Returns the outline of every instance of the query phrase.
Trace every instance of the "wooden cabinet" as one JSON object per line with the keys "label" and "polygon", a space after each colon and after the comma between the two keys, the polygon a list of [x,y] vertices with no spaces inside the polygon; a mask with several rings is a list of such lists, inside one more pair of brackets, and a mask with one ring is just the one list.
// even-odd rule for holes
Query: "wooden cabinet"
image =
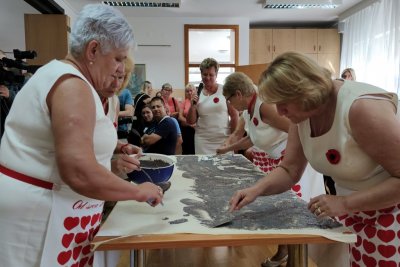
{"label": "wooden cabinet", "polygon": [[337,29],[319,29],[318,32],[318,53],[332,53],[339,54],[340,52],[340,36]]}
{"label": "wooden cabinet", "polygon": [[38,53],[36,58],[27,60],[28,65],[42,65],[54,59],[62,59],[68,54],[68,34],[70,30],[70,24],[69,17],[65,15],[43,14],[24,14],[25,24],[25,40],[26,50],[34,50]]}
{"label": "wooden cabinet", "polygon": [[[330,70],[333,77],[339,77],[340,49],[340,36],[337,29],[250,29],[250,56],[249,60],[250,64],[258,64],[267,63],[271,61],[280,54],[287,51],[297,51],[305,54],[316,61],[322,66]],[[259,36],[260,35],[265,36],[267,31],[272,34],[267,43],[266,41],[259,41],[261,37],[254,38],[255,35]],[[272,45],[272,53],[266,53],[266,42],[268,47]],[[257,31],[256,35],[253,31]]]}
{"label": "wooden cabinet", "polygon": [[296,29],[296,42],[295,40],[296,46],[296,51],[303,53],[310,54],[317,53],[318,49],[318,30],[316,29]]}
{"label": "wooden cabinet", "polygon": [[251,64],[260,64],[272,61],[273,57],[272,38],[272,29],[251,29],[250,32],[250,41],[249,45],[250,49],[249,54],[249,59]]}
{"label": "wooden cabinet", "polygon": [[331,71],[333,77],[339,77],[340,45],[340,37],[338,31],[335,29],[296,29],[296,51],[304,53],[318,62],[322,66],[326,68]]}
{"label": "wooden cabinet", "polygon": [[295,29],[273,29],[273,58],[274,58],[278,55],[284,52],[290,51],[294,51],[296,50],[295,41]]}
{"label": "wooden cabinet", "polygon": [[295,29],[250,29],[250,40],[249,45],[250,49],[249,54],[249,58],[250,64],[261,64],[265,63],[270,62],[278,55],[284,52],[289,51],[295,51]]}

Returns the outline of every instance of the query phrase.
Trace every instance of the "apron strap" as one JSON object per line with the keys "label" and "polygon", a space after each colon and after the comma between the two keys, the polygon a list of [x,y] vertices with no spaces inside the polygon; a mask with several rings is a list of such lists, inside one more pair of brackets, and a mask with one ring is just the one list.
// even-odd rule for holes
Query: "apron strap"
{"label": "apron strap", "polygon": [[0,173],[2,173],[10,177],[23,182],[36,186],[46,189],[51,190],[53,189],[53,183],[45,181],[17,172],[0,165]]}

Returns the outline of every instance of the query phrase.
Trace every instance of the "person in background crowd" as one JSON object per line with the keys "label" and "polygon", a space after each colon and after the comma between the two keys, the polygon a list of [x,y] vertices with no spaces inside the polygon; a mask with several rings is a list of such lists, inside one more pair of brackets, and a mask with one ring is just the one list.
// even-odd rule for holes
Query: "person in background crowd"
{"label": "person in background crowd", "polygon": [[133,144],[137,146],[141,146],[141,138],[143,134],[147,134],[149,135],[154,132],[155,126],[156,126],[150,104],[146,104],[146,105],[142,107],[141,116],[141,117],[143,121],[143,132],[139,133],[136,129],[131,129],[131,131],[129,135],[128,136],[128,143]]}
{"label": "person in background crowd", "polygon": [[[111,172],[111,159],[117,144],[117,135],[111,121],[105,114],[98,92],[103,93],[124,69],[124,61],[133,45],[133,32],[127,21],[117,9],[101,4],[92,4],[84,7],[77,17],[70,35],[69,53],[64,61],[54,60],[39,69],[17,95],[9,114],[0,148],[0,227],[2,234],[0,241],[0,261],[2,265],[23,267],[40,266],[48,267],[80,265],[93,266],[93,254],[90,250],[90,244],[99,229],[104,200],[114,201],[133,200],[144,202],[149,201],[152,206],[158,205],[163,199],[162,188],[150,183],[135,185],[123,180]],[[139,160],[130,156],[130,160],[125,166],[127,172],[139,169]],[[83,229],[89,234],[83,239],[72,239],[67,245],[62,239],[67,235],[77,236]],[[140,149],[132,146],[121,146],[118,151],[128,154],[140,153]],[[76,252],[73,257],[64,257],[65,250]],[[116,92],[112,91],[108,93],[109,98]],[[88,217],[91,221],[90,225],[85,223]],[[77,223],[82,227],[74,227]]]}
{"label": "person in background crowd", "polygon": [[180,110],[178,100],[171,96],[173,91],[172,85],[168,83],[164,83],[160,92],[163,99],[166,104],[167,112],[168,115],[175,118],[178,118]]}
{"label": "person in background crowd", "polygon": [[[260,85],[260,94],[264,101],[275,104],[279,114],[291,119],[288,142],[285,156],[281,164],[267,176],[260,180],[255,185],[235,192],[230,202],[230,210],[238,210],[252,202],[259,196],[265,196],[284,192],[297,182],[308,161],[317,170],[332,177],[336,184],[337,195],[322,195],[312,198],[308,205],[309,210],[319,218],[336,217],[346,226],[351,228],[357,236],[357,243],[350,244],[350,261],[348,257],[344,262],[337,262],[341,255],[326,254],[325,263],[316,263],[321,266],[376,266],[388,263],[394,266],[400,265],[400,254],[395,251],[400,246],[400,223],[397,219],[400,215],[400,170],[398,166],[400,159],[400,126],[397,95],[368,84],[355,82],[332,81],[330,72],[323,68],[303,54],[288,52],[277,57],[262,75]],[[367,241],[369,246],[363,246]]]}
{"label": "person in background crowd", "polygon": [[169,117],[166,112],[165,104],[163,98],[157,97],[153,97],[150,103],[154,119],[156,122],[156,126],[153,133],[149,134],[144,134],[141,139],[142,139],[142,144],[145,152],[150,153],[158,153],[168,155],[174,155],[175,153],[177,142],[178,137],[177,133],[177,129],[173,118]]}
{"label": "person in background crowd", "polygon": [[[111,86],[106,92],[105,94],[99,94],[103,104],[103,108],[106,110],[106,114],[110,119],[113,123],[116,128],[118,127],[118,121],[120,110],[119,98],[118,96],[125,87],[129,82],[132,71],[134,66],[133,61],[130,57],[127,57],[124,62],[124,72],[116,76]],[[115,94],[111,97],[107,97],[112,90]]]}
{"label": "person in background crowd", "polygon": [[347,69],[344,69],[341,75],[341,78],[345,80],[349,80],[356,81],[356,77],[354,69],[350,68],[345,68]]}
{"label": "person in background crowd", "polygon": [[[235,72],[226,77],[223,89],[223,94],[235,109],[239,111],[243,111],[239,125],[241,125],[240,129],[235,130],[237,136],[233,138],[235,141],[223,145],[217,149],[217,154],[222,154],[234,150],[244,150],[253,147],[253,163],[264,172],[268,174],[279,165],[284,157],[286,146],[290,121],[286,118],[278,114],[274,105],[265,103],[258,97],[257,88],[249,77],[243,73],[239,72]],[[324,192],[322,179],[322,175],[317,173],[309,166],[306,173],[298,184],[292,187],[292,191],[307,202],[313,196],[319,195]],[[264,267],[279,266],[287,261],[288,255],[288,250],[286,245],[279,245],[277,253],[271,258],[267,258],[260,266]],[[243,137],[245,131],[247,132],[247,136]]]}
{"label": "person in background crowd", "polygon": [[181,129],[183,142],[182,145],[182,155],[191,155],[195,154],[194,145],[195,124],[188,124],[186,118],[186,117],[191,105],[192,97],[197,93],[197,89],[192,83],[188,83],[185,88],[185,98],[181,105],[179,115],[179,121]]}
{"label": "person in background crowd", "polygon": [[[134,135],[136,131],[140,133],[141,136],[143,134],[144,124],[143,119],[141,115],[141,112],[142,108],[150,102],[153,91],[152,85],[150,81],[146,81],[142,84],[141,91],[139,94],[135,96],[134,101],[134,107],[135,105],[134,114],[134,122],[133,120],[131,129],[135,131],[132,134],[131,132],[127,135],[129,136]],[[130,138],[128,137],[128,141]]]}
{"label": "person in background crowd", "polygon": [[195,133],[195,154],[215,154],[216,150],[235,129],[238,119],[238,112],[225,99],[222,93],[222,86],[216,82],[219,66],[218,62],[212,58],[206,58],[201,62],[200,67],[201,76],[204,86],[199,95],[194,95],[192,99],[191,105],[186,118],[188,124],[196,124]]}
{"label": "person in background crowd", "polygon": [[142,88],[141,91],[146,94],[150,96],[154,95],[153,94],[153,90],[152,83],[150,81],[146,81],[142,84]]}
{"label": "person in background crowd", "polygon": [[[119,100],[120,108],[118,115],[119,120],[118,123],[118,139],[127,138],[129,127],[128,129],[128,124],[132,123],[132,118],[134,114],[134,109],[132,95],[128,88],[123,87],[122,91],[119,92],[119,97],[118,95]],[[128,84],[126,82],[125,86]]]}
{"label": "person in background crowd", "polygon": [[[4,128],[5,120],[8,114],[14,99],[17,93],[20,89],[22,86],[23,82],[12,82],[4,80],[2,80],[3,76],[1,76],[0,81],[0,142],[2,136],[4,132]],[[0,50],[0,60],[4,58],[6,58],[6,53],[5,55],[4,51]],[[9,71],[10,71],[7,67],[0,66],[4,72]]]}

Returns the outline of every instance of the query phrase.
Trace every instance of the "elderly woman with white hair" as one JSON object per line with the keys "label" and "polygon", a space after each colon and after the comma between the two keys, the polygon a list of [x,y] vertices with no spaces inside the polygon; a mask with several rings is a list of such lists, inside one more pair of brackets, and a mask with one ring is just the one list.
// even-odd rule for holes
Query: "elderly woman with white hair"
{"label": "elderly woman with white hair", "polygon": [[[44,267],[65,266],[91,266],[93,262],[93,254],[90,249],[90,242],[99,229],[104,200],[116,201],[125,200],[147,201],[154,207],[162,201],[162,192],[156,185],[149,183],[135,185],[121,179],[111,172],[111,157],[114,151],[123,152],[127,154],[140,153],[140,149],[131,145],[117,145],[117,136],[111,120],[106,115],[99,95],[112,96],[115,92],[110,85],[124,69],[124,61],[128,54],[133,42],[132,29],[119,11],[106,5],[97,4],[85,6],[78,16],[70,36],[70,51],[65,60],[54,60],[39,69],[17,95],[6,122],[5,130],[0,149],[0,227],[1,231],[0,248],[0,261],[3,266],[40,266]],[[127,157],[125,169],[131,171],[139,168],[139,161],[134,157]]]}

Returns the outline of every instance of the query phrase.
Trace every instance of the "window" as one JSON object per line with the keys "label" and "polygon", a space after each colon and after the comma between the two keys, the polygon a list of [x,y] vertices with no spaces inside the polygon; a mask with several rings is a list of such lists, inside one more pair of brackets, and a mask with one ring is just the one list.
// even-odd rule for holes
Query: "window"
{"label": "window", "polygon": [[217,82],[222,84],[227,76],[234,71],[238,60],[238,25],[185,25],[185,84],[191,82],[197,86],[201,81],[201,78],[199,66],[204,58],[211,57],[217,60],[220,65],[217,78]]}

